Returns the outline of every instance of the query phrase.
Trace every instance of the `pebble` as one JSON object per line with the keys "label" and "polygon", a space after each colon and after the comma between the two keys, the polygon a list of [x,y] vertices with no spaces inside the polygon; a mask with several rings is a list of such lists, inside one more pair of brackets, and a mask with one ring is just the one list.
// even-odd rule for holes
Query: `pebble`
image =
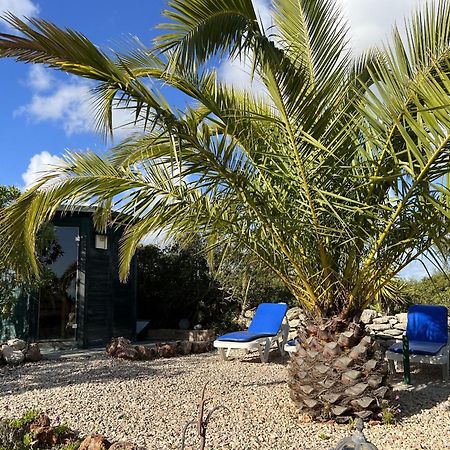
{"label": "pebble", "polygon": [[[289,396],[286,362],[273,354],[269,364],[261,364],[258,356],[254,353],[224,362],[214,353],[148,361],[126,361],[97,355],[43,361],[22,366],[13,370],[4,367],[0,368],[0,416],[7,417],[19,416],[26,410],[32,408],[47,412],[51,418],[61,417],[64,422],[82,434],[101,433],[111,440],[128,440],[152,450],[180,449],[182,431],[186,423],[196,418],[198,401],[204,385],[208,381],[206,396],[209,400],[207,410],[217,406],[227,407],[214,412],[207,430],[207,449],[250,450],[329,450],[335,447],[338,441],[352,432],[348,426],[331,423],[316,423],[307,421],[299,414]],[[398,424],[365,427],[366,437],[381,450],[450,449],[450,383],[440,382],[440,369],[433,368],[413,373],[413,386],[397,385],[402,418]],[[198,448],[194,427],[189,430],[186,449]]]}

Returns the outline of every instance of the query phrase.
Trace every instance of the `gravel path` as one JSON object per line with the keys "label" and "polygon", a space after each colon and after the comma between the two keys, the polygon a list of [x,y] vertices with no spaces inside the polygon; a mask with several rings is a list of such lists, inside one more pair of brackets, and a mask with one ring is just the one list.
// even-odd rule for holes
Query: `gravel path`
{"label": "gravel path", "polygon": [[[289,397],[286,380],[286,365],[280,359],[264,365],[253,355],[228,362],[221,362],[216,353],[145,362],[128,362],[95,355],[29,364],[17,369],[0,368],[0,416],[20,415],[25,409],[32,408],[47,411],[51,417],[59,416],[72,427],[84,434],[98,432],[113,440],[129,440],[155,450],[180,449],[180,434],[186,422],[194,418],[197,400],[205,382],[210,380],[207,391],[213,405],[225,405],[230,411],[218,413],[209,425],[208,449],[267,450],[332,449],[343,436],[349,435],[349,427],[342,425],[305,423],[301,420]],[[366,436],[381,450],[450,449],[450,383],[439,382],[439,370],[430,369],[427,373],[413,374],[415,385],[400,392],[404,417],[398,425],[368,427]],[[191,444],[190,449],[198,448]]]}

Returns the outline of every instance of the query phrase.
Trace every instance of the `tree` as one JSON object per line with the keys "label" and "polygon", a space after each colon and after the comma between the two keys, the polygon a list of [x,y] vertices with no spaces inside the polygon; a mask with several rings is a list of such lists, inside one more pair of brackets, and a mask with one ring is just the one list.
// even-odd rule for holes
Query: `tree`
{"label": "tree", "polygon": [[[135,42],[129,53],[104,52],[80,34],[35,18],[25,22],[9,14],[6,19],[21,35],[1,34],[0,56],[41,64],[98,81],[94,93],[98,128],[106,134],[113,132],[112,111],[116,106],[131,110],[142,130],[101,157],[91,152],[67,154],[65,164],[26,193],[0,217],[0,225],[9,231],[5,254],[23,274],[39,271],[34,252],[36,232],[62,202],[69,207],[86,202],[98,201],[97,225],[103,229],[111,219],[126,226],[121,246],[121,277],[126,278],[132,256],[143,236],[158,229],[176,237],[199,233],[207,240],[210,250],[219,245],[252,253],[276,274],[319,325],[308,331],[316,336],[303,345],[319,349],[374,300],[395,296],[392,281],[402,268],[422,254],[445,250],[450,222],[448,178],[450,129],[449,100],[450,2],[442,0],[427,4],[407,22],[405,37],[394,27],[390,46],[373,49],[355,59],[348,47],[347,27],[334,0],[272,0],[275,27],[265,31],[250,0],[171,0],[164,14],[168,21],[152,49]],[[242,58],[250,63],[252,74],[264,85],[264,94],[233,88],[220,81],[210,63],[219,58]],[[306,382],[299,380],[297,367],[291,386],[299,406],[316,414],[334,414],[331,401],[320,398],[320,386],[309,377]],[[185,110],[173,110],[156,87],[167,84],[193,99]],[[354,406],[343,387],[336,397],[340,410],[361,413],[380,403],[376,393],[368,405]],[[361,332],[353,325],[340,352],[359,342]],[[121,212],[114,220],[108,213],[113,206]],[[312,390],[305,394],[301,389],[310,382]],[[12,252],[24,242],[23,254]],[[335,355],[329,358],[323,360],[332,367]]]}
{"label": "tree", "polygon": [[[8,261],[8,259],[0,259],[0,317],[9,317],[15,304],[21,294],[28,293],[35,291],[41,286],[48,282],[49,273],[45,270],[38,279],[34,279],[24,280]],[[37,251],[37,258],[42,266],[49,264],[56,260],[62,253],[62,249],[56,240],[56,236],[52,225],[48,223],[42,225],[38,233],[36,249]],[[0,185],[0,213],[15,202],[20,197],[21,192],[17,187]],[[0,248],[5,248],[9,241],[6,230],[0,233]]]}
{"label": "tree", "polygon": [[[7,263],[0,258],[0,317],[8,315],[17,297],[17,292],[20,288],[20,284],[15,275],[6,264]],[[12,186],[0,186],[0,209],[3,209],[9,205],[20,196],[20,190]],[[0,247],[4,246],[2,236],[0,233]]]}

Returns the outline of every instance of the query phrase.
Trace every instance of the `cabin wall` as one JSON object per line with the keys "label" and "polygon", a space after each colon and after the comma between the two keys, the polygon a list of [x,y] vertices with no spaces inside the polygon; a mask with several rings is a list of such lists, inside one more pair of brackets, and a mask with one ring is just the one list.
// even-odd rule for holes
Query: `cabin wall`
{"label": "cabin wall", "polygon": [[131,339],[135,337],[136,310],[135,267],[133,263],[128,283],[121,283],[119,279],[118,268],[119,259],[118,254],[121,232],[111,229],[107,230],[108,244],[108,249],[96,249],[95,244],[95,237],[96,233],[90,213],[83,217],[83,225],[80,230],[80,272],[77,341],[80,346],[87,347],[103,345],[114,336],[124,336]]}

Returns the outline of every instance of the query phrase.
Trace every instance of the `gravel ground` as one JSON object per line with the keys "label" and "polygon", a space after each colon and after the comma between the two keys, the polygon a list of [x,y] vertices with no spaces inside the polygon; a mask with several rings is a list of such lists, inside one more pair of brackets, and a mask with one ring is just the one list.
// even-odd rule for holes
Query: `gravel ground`
{"label": "gravel ground", "polygon": [[[112,440],[129,440],[144,446],[150,450],[180,449],[180,436],[185,423],[195,417],[196,405],[204,383],[209,380],[207,395],[211,399],[210,406],[225,405],[229,411],[218,411],[209,426],[207,448],[243,450],[258,449],[323,449],[330,450],[344,436],[350,434],[349,427],[344,425],[307,423],[302,421],[289,397],[286,381],[286,363],[275,358],[268,364],[261,364],[256,356],[250,354],[238,360],[222,362],[216,353],[144,362],[130,362],[112,359],[96,354],[40,362],[15,369],[0,368],[0,416],[20,415],[24,410],[31,408],[46,411],[52,417],[60,416],[67,424],[84,434],[102,433]],[[433,368],[413,375],[414,386],[407,388],[398,385],[403,418],[397,425],[384,426],[378,425],[366,428],[366,436],[381,450],[450,449],[450,383],[439,382],[439,370]],[[198,449],[190,439],[187,449]]]}

